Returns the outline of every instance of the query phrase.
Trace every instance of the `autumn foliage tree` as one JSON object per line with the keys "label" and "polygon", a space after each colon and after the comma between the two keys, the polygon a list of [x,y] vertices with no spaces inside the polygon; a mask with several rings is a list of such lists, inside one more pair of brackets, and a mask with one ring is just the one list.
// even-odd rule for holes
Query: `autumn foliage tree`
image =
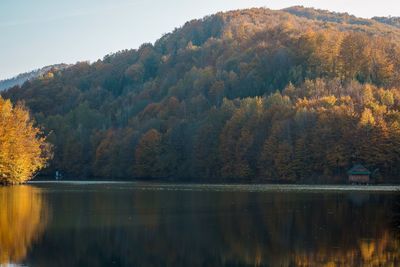
{"label": "autumn foliage tree", "polygon": [[136,160],[136,171],[139,177],[160,177],[160,163],[159,159],[161,154],[161,135],[156,129],[152,129],[145,133],[142,137],[139,142],[135,152]]}
{"label": "autumn foliage tree", "polygon": [[26,108],[20,105],[13,106],[9,100],[5,100],[0,97],[0,183],[7,184],[13,184],[22,183],[32,178],[34,174],[45,166],[50,155],[50,147],[46,142],[40,129],[34,126],[34,122],[32,121]]}

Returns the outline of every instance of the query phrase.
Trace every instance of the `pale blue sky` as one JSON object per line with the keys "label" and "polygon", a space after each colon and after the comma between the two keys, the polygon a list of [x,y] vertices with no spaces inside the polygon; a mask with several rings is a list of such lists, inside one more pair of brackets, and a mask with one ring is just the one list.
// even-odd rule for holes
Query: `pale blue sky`
{"label": "pale blue sky", "polygon": [[276,9],[297,5],[327,9],[334,11],[344,11],[361,17],[384,16],[400,16],[400,5],[398,0],[309,0],[302,1],[297,0],[203,0],[199,1],[189,0],[60,0],[0,0],[0,79],[8,78],[22,72],[29,71],[47,65],[58,63],[74,63],[78,61],[88,60],[93,61],[107,54],[124,49],[137,48],[142,42],[153,42],[163,34],[169,32],[190,19],[199,18],[220,11],[251,7],[265,7]]}

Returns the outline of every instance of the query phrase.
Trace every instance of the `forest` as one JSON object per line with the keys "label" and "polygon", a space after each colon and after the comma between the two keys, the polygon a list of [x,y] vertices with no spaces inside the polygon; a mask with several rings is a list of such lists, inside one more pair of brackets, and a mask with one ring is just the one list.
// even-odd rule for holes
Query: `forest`
{"label": "forest", "polygon": [[147,43],[136,49],[120,51],[95,62],[81,62],[64,69],[53,69],[35,79],[0,93],[2,97],[16,103],[23,103],[30,110],[38,125],[42,126],[48,141],[52,144],[54,155],[49,165],[40,175],[52,175],[58,170],[65,177],[76,179],[123,179],[134,178],[185,181],[254,181],[300,183],[337,183],[345,181],[346,171],[355,163],[360,162],[373,171],[379,183],[398,183],[400,178],[400,30],[396,18],[361,19],[350,15],[299,7],[277,11],[261,8],[220,13],[189,22],[162,37],[153,44]]}

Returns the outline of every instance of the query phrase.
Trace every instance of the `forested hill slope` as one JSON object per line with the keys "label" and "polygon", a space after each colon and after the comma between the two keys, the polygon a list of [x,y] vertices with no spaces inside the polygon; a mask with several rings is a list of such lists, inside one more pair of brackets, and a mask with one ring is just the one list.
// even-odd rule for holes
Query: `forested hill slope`
{"label": "forested hill slope", "polygon": [[332,12],[325,10],[318,10],[311,8],[305,8],[301,6],[294,6],[283,10],[287,12],[300,17],[304,17],[309,19],[316,20],[324,22],[333,22],[342,24],[357,25],[361,26],[362,25],[368,26],[374,28],[380,32],[383,28],[378,24],[381,23],[389,25],[396,27],[400,27],[400,22],[399,17],[374,17],[371,19],[359,18],[353,15],[346,13],[340,13]]}
{"label": "forested hill slope", "polygon": [[206,179],[257,180],[295,182],[332,182],[343,181],[347,170],[354,162],[361,162],[376,173],[381,182],[397,181],[400,176],[400,49],[400,29],[374,20],[359,19],[348,15],[296,7],[285,10],[252,9],[220,13],[190,22],[161,38],[154,44],[144,44],[137,50],[128,50],[110,55],[92,64],[79,63],[45,78],[31,81],[2,93],[3,97],[25,102],[40,123],[50,133],[49,139],[55,146],[55,157],[47,173],[58,170],[73,178],[82,177],[122,178],[137,177],[145,178]]}

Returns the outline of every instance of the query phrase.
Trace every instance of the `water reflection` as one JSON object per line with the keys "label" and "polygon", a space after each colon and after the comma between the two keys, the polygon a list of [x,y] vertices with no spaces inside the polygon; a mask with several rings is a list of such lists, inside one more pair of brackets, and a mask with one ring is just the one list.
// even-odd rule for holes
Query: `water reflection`
{"label": "water reflection", "polygon": [[0,264],[13,263],[21,262],[26,256],[28,251],[43,232],[47,222],[47,207],[41,193],[41,189],[29,186],[14,186],[12,187],[0,187]]}
{"label": "water reflection", "polygon": [[390,194],[336,193],[315,194],[293,193],[210,192],[158,191],[144,191],[114,186],[69,187],[47,195],[52,208],[53,218],[42,238],[32,248],[24,262],[30,266],[363,266],[400,266],[400,245],[398,236],[393,232],[392,213],[396,197]]}

